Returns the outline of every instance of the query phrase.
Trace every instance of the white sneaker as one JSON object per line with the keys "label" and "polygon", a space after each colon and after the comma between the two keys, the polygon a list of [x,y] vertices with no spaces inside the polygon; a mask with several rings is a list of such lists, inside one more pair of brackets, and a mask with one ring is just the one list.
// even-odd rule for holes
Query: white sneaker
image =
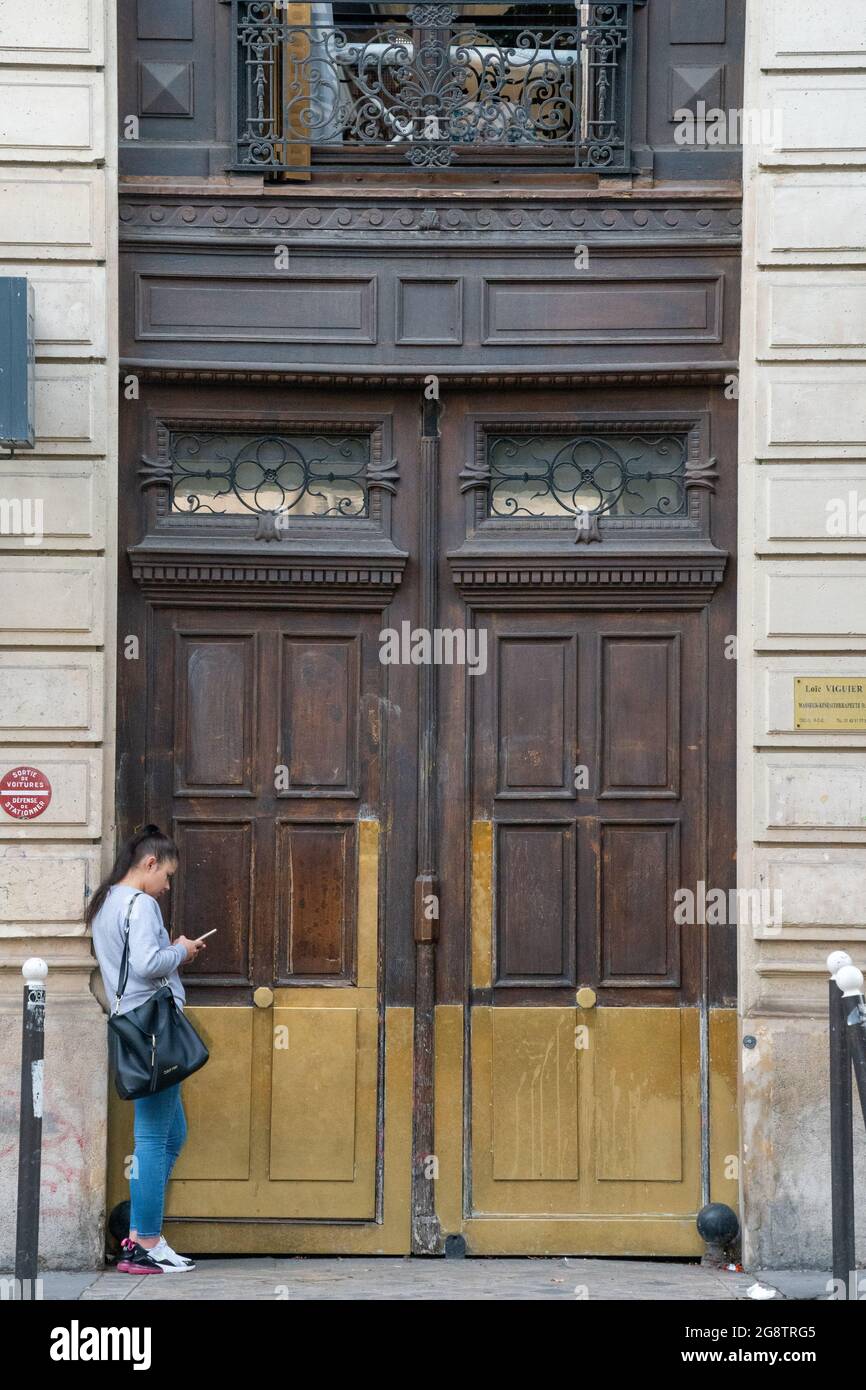
{"label": "white sneaker", "polygon": [[194,1261],[177,1253],[167,1242],[163,1236],[151,1252],[152,1256],[163,1266],[169,1266],[173,1269],[183,1270],[196,1268]]}

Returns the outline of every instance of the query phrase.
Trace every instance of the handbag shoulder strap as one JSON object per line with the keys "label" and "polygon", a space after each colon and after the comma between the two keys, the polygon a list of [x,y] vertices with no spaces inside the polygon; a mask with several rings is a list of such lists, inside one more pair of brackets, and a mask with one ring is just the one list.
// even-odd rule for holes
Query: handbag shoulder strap
{"label": "handbag shoulder strap", "polygon": [[[112,1013],[116,1014],[128,981],[129,965],[129,942],[130,920],[131,911],[134,903],[141,894],[141,889],[133,894],[127,908],[124,924],[124,946],[119,970],[117,990],[115,998],[115,1004]],[[160,983],[163,984],[167,983],[167,977],[164,976]]]}
{"label": "handbag shoulder strap", "polygon": [[119,969],[118,980],[115,998],[115,1006],[111,1013],[116,1013],[127,984],[129,967],[129,940],[130,916],[133,904],[139,895],[140,891],[133,894],[129,901],[126,912],[123,929],[124,933],[124,945]]}

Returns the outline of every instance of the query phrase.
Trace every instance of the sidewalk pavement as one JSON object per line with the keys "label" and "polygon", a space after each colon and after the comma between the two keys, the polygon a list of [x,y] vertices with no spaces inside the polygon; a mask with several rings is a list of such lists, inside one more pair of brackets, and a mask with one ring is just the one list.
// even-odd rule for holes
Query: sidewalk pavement
{"label": "sidewalk pavement", "polygon": [[827,1297],[825,1272],[727,1272],[684,1261],[623,1259],[538,1258],[298,1257],[198,1257],[194,1271],[172,1275],[133,1276],[110,1269],[76,1272],[43,1272],[41,1293],[45,1301],[233,1301],[334,1300],[342,1301],[437,1300],[519,1300],[750,1301],[747,1290],[756,1283],[776,1289],[775,1298],[805,1299]]}

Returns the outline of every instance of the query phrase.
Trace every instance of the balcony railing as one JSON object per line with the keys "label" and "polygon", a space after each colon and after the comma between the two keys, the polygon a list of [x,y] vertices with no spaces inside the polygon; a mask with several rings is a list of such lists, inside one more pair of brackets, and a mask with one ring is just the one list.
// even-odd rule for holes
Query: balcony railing
{"label": "balcony railing", "polygon": [[314,163],[373,168],[404,161],[419,169],[555,164],[610,173],[630,170],[629,123],[634,8],[646,0],[618,0],[614,3],[502,3],[328,4],[299,4],[278,0],[232,0],[235,38],[236,169],[303,177]]}

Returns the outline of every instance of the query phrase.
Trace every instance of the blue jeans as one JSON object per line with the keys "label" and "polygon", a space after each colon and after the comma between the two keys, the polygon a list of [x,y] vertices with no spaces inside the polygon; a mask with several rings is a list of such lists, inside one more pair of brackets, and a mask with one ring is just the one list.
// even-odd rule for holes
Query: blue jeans
{"label": "blue jeans", "polygon": [[186,1139],[187,1127],[180,1091],[180,1082],[152,1095],[134,1099],[134,1159],[130,1181],[130,1230],[135,1230],[138,1236],[153,1237],[161,1234],[165,1191],[175,1161]]}

